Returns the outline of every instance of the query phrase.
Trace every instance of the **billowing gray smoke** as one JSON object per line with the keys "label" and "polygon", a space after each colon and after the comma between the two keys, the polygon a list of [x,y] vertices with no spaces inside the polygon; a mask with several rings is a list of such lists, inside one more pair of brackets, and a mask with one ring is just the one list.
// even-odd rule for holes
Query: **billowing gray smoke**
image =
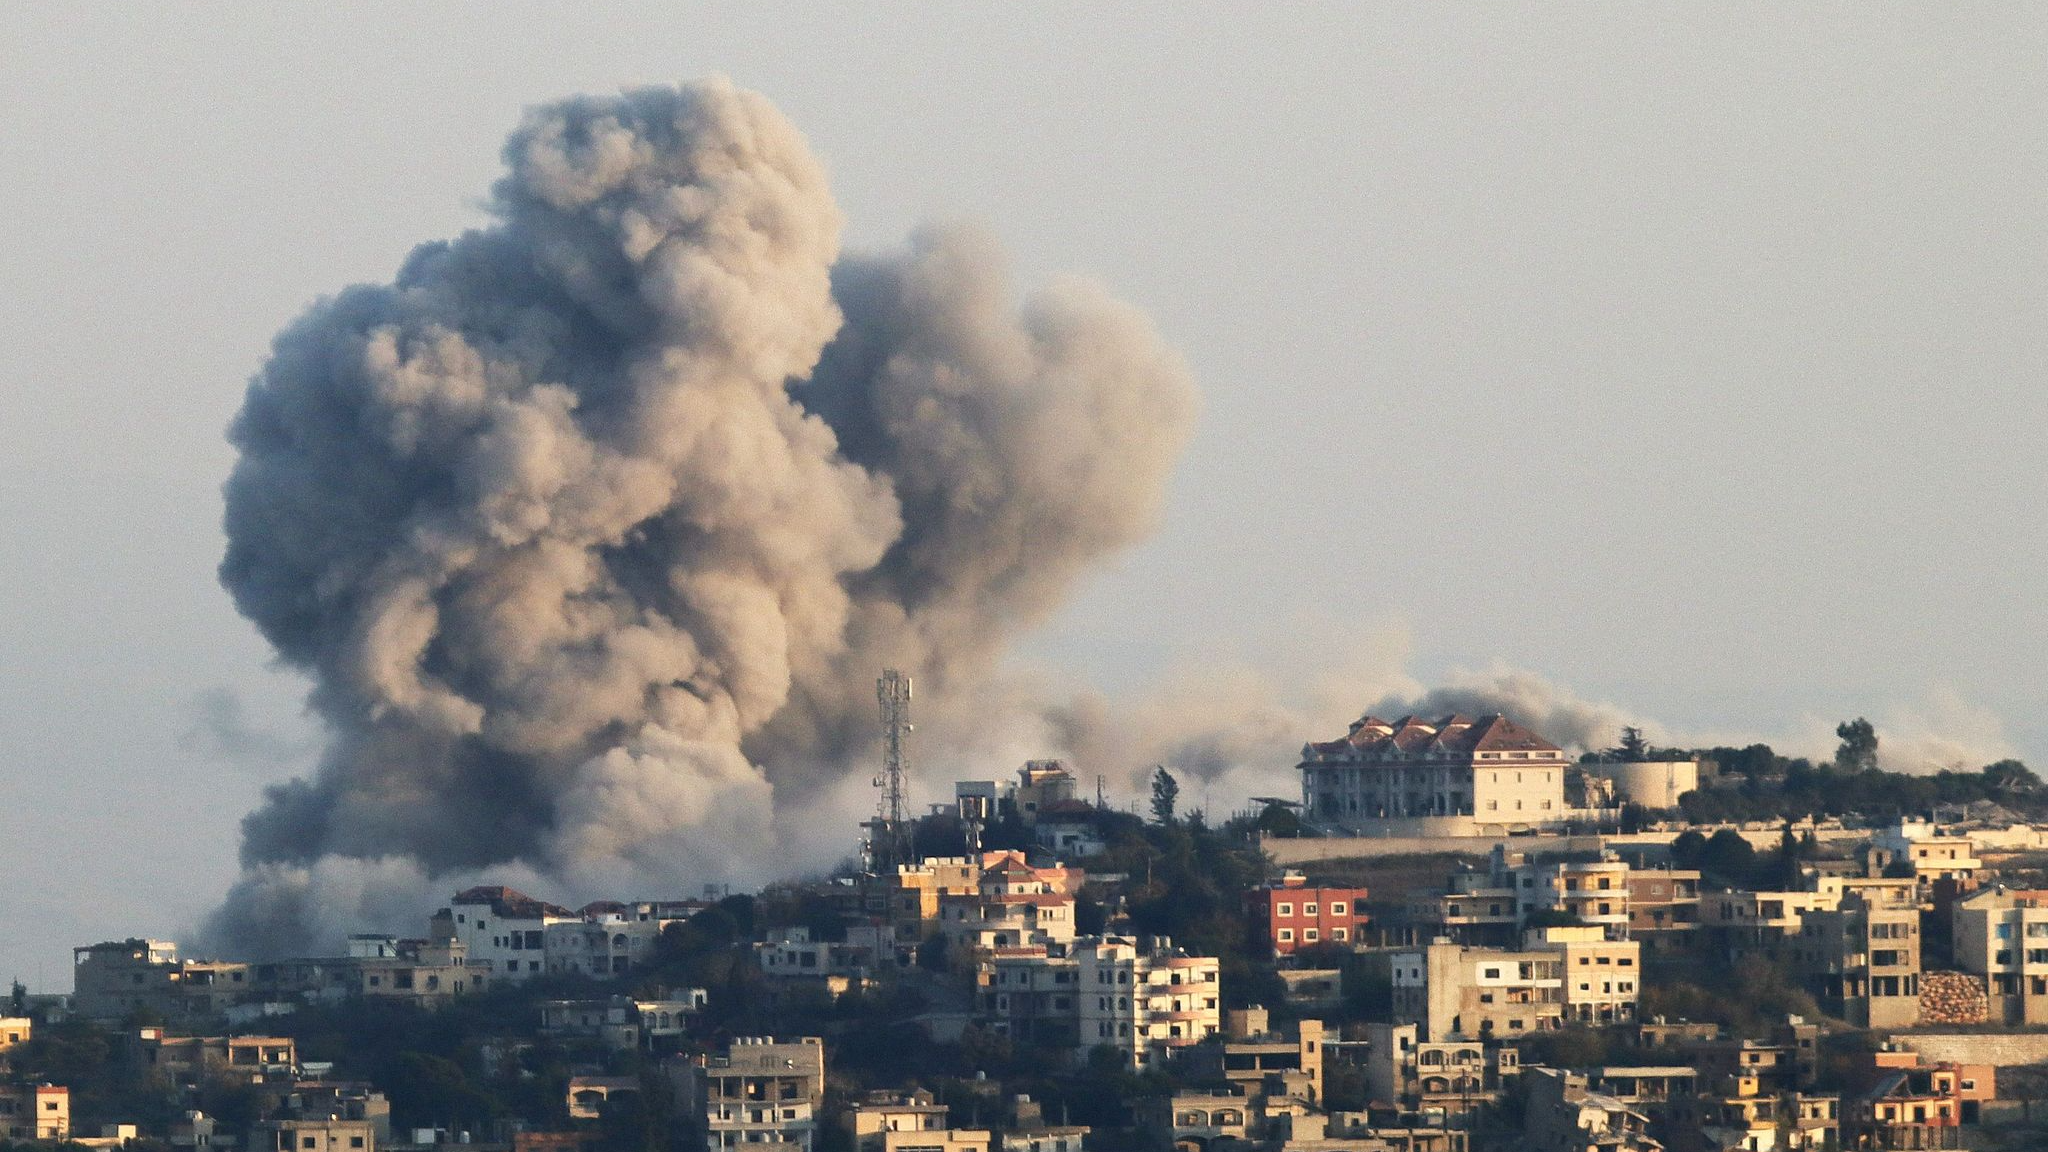
{"label": "billowing gray smoke", "polygon": [[306,671],[332,742],[313,777],[280,787],[244,822],[244,876],[211,926],[216,941],[250,954],[306,948],[394,905],[389,893],[506,867],[571,891],[624,883],[732,878],[775,852],[774,811],[840,780],[873,740],[873,675],[886,664],[917,675],[923,697],[972,688],[1018,630],[1043,618],[1090,567],[1147,532],[1194,414],[1187,372],[1140,314],[1082,283],[1062,283],[1018,306],[993,244],[970,231],[926,231],[903,256],[839,260],[839,213],[802,138],[763,97],[717,83],[568,101],[532,112],[508,142],[489,227],[415,250],[391,284],[354,287],[318,304],[279,336],[230,433],[241,455],[226,488],[225,586],[286,662]]}

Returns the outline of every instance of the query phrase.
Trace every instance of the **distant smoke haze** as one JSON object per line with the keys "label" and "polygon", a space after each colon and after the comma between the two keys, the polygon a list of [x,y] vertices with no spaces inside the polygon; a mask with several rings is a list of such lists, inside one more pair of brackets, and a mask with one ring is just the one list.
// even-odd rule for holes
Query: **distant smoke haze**
{"label": "distant smoke haze", "polygon": [[1079,578],[1149,532],[1196,407],[1188,372],[1141,314],[1084,281],[1061,281],[1019,302],[994,242],[968,229],[927,229],[901,254],[839,258],[840,214],[803,139],[762,96],[714,83],[569,100],[532,111],[506,145],[489,227],[417,249],[390,284],[353,287],[317,304],[279,336],[230,432],[240,457],[226,486],[225,586],[286,663],[306,671],[330,742],[312,775],[277,787],[244,823],[243,876],[209,926],[214,943],[245,953],[299,952],[370,921],[415,925],[432,893],[486,869],[563,892],[765,877],[780,865],[777,818],[857,772],[874,742],[873,678],[882,666],[902,666],[933,699],[972,694],[1017,634],[1057,609]]}
{"label": "distant smoke haze", "polygon": [[[919,785],[942,796],[951,778],[1006,774],[1025,758],[1062,755],[1130,797],[1155,763],[1183,774],[1187,806],[1299,793],[1292,765],[1303,741],[1335,737],[1359,713],[1504,712],[1573,748],[1609,747],[1633,723],[1662,743],[1690,743],[1612,703],[1586,700],[1532,673],[1502,666],[1417,684],[1400,638],[1365,638],[1354,666],[1311,675],[1292,693],[1258,672],[1201,666],[1134,700],[1063,691],[1006,660],[1013,639],[1056,612],[1085,577],[1150,533],[1197,408],[1188,370],[1142,314],[1087,282],[1065,279],[1019,299],[995,242],[970,228],[926,228],[902,252],[841,256],[839,212],[806,142],[763,97],[717,82],[566,101],[532,110],[508,141],[487,227],[415,249],[389,284],[353,286],[317,303],[278,335],[229,434],[239,456],[226,486],[224,586],[286,664],[307,674],[325,745],[312,772],[274,788],[243,824],[242,876],[206,927],[207,944],[249,956],[314,951],[357,929],[412,931],[456,887],[488,879],[563,899],[695,892],[706,882],[758,882],[850,855],[877,740],[873,679],[886,666],[916,677]],[[1995,723],[1959,703],[1878,721],[1885,762],[1913,769],[1986,759],[2004,743]],[[224,759],[277,762],[298,752],[249,728],[232,697],[206,697],[194,739]],[[1989,743],[1943,742],[1958,724]],[[1832,739],[1793,746],[1824,756]]]}
{"label": "distant smoke haze", "polygon": [[[1002,730],[1009,748],[1069,757],[1086,774],[1101,773],[1114,794],[1131,804],[1143,800],[1152,766],[1164,765],[1183,779],[1183,807],[1207,806],[1213,819],[1243,808],[1253,796],[1299,797],[1296,766],[1304,742],[1339,738],[1361,714],[1392,720],[1411,713],[1432,720],[1451,713],[1508,715],[1576,754],[1617,747],[1623,727],[1640,727],[1654,745],[1684,748],[1768,744],[1782,754],[1830,761],[1838,742],[1834,720],[1808,717],[1782,731],[1704,731],[1669,725],[1610,701],[1590,699],[1538,673],[1501,663],[1446,674],[1439,685],[1427,688],[1403,670],[1409,656],[1405,637],[1391,633],[1358,639],[1356,660],[1346,668],[1304,672],[1289,690],[1286,677],[1250,668],[1208,668],[1171,677],[1155,689],[1124,700],[1083,693],[1056,698],[1048,692],[1017,692],[990,712],[1014,718]],[[1938,689],[1919,705],[1886,705],[1871,714],[1880,739],[1880,765],[1888,770],[1925,775],[1945,768],[1974,769],[2014,753],[1997,715]]]}

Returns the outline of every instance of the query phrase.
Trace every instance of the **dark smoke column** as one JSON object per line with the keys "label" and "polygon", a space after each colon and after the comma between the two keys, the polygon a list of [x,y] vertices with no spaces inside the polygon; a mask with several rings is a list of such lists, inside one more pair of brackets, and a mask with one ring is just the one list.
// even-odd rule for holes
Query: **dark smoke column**
{"label": "dark smoke column", "polygon": [[249,953],[305,949],[359,926],[410,928],[448,878],[491,867],[571,893],[757,875],[776,857],[775,806],[832,785],[872,746],[872,675],[898,664],[940,692],[973,690],[1015,632],[1054,611],[1079,575],[1148,530],[1194,411],[1186,371],[1139,314],[1086,285],[1062,284],[1018,308],[992,245],[968,232],[928,232],[902,257],[837,264],[840,216],[801,137],[764,98],[718,83],[567,102],[533,111],[507,144],[490,227],[416,249],[390,285],[354,287],[318,304],[279,336],[230,433],[241,456],[226,486],[225,586],[286,662],[307,672],[331,742],[315,776],[278,787],[244,823],[244,876],[210,926],[221,943]]}

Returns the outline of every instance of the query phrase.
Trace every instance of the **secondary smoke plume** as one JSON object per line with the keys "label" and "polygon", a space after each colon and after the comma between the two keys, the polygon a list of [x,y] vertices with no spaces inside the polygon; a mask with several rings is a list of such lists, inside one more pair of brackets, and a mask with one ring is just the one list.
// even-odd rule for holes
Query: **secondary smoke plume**
{"label": "secondary smoke plume", "polygon": [[1294,769],[1304,741],[1337,738],[1363,712],[1389,719],[1412,713],[1433,719],[1449,713],[1509,715],[1575,752],[1613,747],[1624,725],[1635,725],[1661,736],[1662,730],[1610,704],[1588,701],[1535,673],[1498,664],[1482,672],[1453,672],[1440,687],[1426,689],[1403,672],[1405,644],[1367,639],[1355,645],[1361,660],[1309,675],[1302,699],[1276,690],[1272,677],[1250,669],[1210,669],[1182,676],[1140,700],[1122,703],[1085,695],[1036,710],[1042,718],[1039,747],[1056,750],[1090,771],[1109,770],[1115,789],[1126,795],[1143,795],[1152,765],[1166,765],[1191,787],[1183,799],[1192,806],[1206,796],[1211,816],[1219,818],[1257,796],[1297,796],[1301,781]]}
{"label": "secondary smoke plume", "polygon": [[240,457],[226,486],[225,586],[286,662],[307,672],[331,742],[312,777],[278,787],[244,823],[244,876],[211,926],[216,940],[244,952],[292,951],[483,869],[536,876],[559,890],[730,877],[774,855],[774,811],[838,783],[873,740],[872,676],[885,663],[910,670],[931,695],[973,688],[1015,633],[1055,609],[1080,575],[1147,532],[1194,413],[1186,370],[1140,314],[1085,283],[1060,283],[1018,305],[994,244],[970,231],[927,230],[901,255],[839,261],[839,217],[818,161],[765,98],[720,83],[571,100],[531,112],[506,145],[489,227],[415,250],[390,284],[354,287],[317,304],[279,336],[230,432]]}

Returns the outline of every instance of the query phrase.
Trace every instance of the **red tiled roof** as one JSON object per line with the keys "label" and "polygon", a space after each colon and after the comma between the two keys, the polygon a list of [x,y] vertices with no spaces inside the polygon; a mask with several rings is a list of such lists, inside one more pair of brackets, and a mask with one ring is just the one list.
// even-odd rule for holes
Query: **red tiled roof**
{"label": "red tiled roof", "polygon": [[496,915],[510,919],[534,920],[549,916],[572,917],[576,914],[563,907],[534,898],[511,888],[500,886],[477,886],[458,892],[451,903],[458,905],[471,905],[488,904]]}
{"label": "red tiled roof", "polygon": [[1367,714],[1351,726],[1348,736],[1341,740],[1309,743],[1309,751],[1329,755],[1355,750],[1359,752],[1398,752],[1411,755],[1439,752],[1467,755],[1482,751],[1529,751],[1561,753],[1563,749],[1499,713],[1473,719],[1456,713],[1434,720],[1427,720],[1411,715],[1389,722]]}

